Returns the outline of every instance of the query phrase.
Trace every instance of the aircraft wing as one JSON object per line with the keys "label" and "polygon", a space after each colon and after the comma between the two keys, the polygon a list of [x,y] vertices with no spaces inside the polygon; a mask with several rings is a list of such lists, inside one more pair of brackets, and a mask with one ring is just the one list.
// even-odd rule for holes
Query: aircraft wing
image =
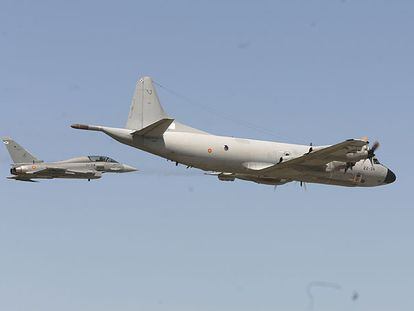
{"label": "aircraft wing", "polygon": [[309,169],[321,167],[332,161],[347,161],[347,154],[361,151],[363,147],[369,143],[366,140],[350,139],[343,142],[333,145],[327,147],[323,147],[310,152],[298,157],[279,163],[268,168],[263,169],[257,172],[266,176],[271,176],[277,173],[281,173],[286,170],[299,170],[305,168]]}
{"label": "aircraft wing", "polygon": [[30,175],[43,174],[61,174],[65,173],[66,170],[61,168],[46,167],[42,167],[35,170],[33,170],[26,173],[26,174]]}
{"label": "aircraft wing", "polygon": [[89,170],[74,170],[61,168],[53,167],[42,167],[44,168],[40,168],[37,170],[31,171],[26,174],[31,175],[31,174],[35,175],[37,174],[54,176],[57,175],[79,175],[83,176],[94,175],[98,172],[97,171]]}
{"label": "aircraft wing", "polygon": [[97,171],[91,170],[65,170],[65,174],[70,175],[77,175],[86,176],[97,175],[101,176],[102,174],[102,173]]}

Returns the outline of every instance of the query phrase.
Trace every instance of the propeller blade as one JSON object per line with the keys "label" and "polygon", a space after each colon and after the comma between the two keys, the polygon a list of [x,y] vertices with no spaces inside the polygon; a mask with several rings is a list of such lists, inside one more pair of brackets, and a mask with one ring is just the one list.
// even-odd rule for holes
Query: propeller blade
{"label": "propeller blade", "polygon": [[380,144],[378,141],[375,141],[372,146],[368,151],[368,154],[367,159],[369,159],[372,166],[373,166],[373,159],[375,156],[375,151],[379,148]]}
{"label": "propeller blade", "polygon": [[380,147],[380,143],[377,141],[375,141],[371,149],[373,153]]}

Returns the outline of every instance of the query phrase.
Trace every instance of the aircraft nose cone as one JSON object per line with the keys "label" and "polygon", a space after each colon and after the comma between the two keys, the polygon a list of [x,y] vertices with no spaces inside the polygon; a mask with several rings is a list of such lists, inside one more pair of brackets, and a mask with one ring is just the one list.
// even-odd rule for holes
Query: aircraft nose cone
{"label": "aircraft nose cone", "polygon": [[384,183],[387,184],[393,183],[396,179],[396,175],[389,169],[387,170],[387,174],[385,178]]}
{"label": "aircraft nose cone", "polygon": [[123,165],[123,170],[121,171],[126,172],[132,172],[137,171],[137,169],[131,166],[124,164]]}

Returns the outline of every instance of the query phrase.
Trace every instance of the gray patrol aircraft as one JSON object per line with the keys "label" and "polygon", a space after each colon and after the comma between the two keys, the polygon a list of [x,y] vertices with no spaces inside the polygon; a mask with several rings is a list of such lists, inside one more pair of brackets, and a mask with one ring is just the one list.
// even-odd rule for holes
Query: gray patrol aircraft
{"label": "gray patrol aircraft", "polygon": [[315,146],[291,144],[214,135],[182,124],[167,115],[160,104],[157,94],[150,77],[144,77],[137,81],[136,87],[125,128],[117,128],[104,126],[73,124],[71,128],[94,131],[100,131],[122,143],[142,150],[181,164],[212,172],[207,174],[217,176],[220,181],[233,181],[237,179],[251,181],[262,184],[279,185],[294,181],[302,183],[315,183],[344,186],[358,186],[369,187],[390,184],[396,180],[395,174],[385,166],[381,164],[374,153],[380,144],[376,141],[370,149],[367,138],[346,140],[337,144],[325,146]]}
{"label": "gray patrol aircraft", "polygon": [[14,162],[9,172],[13,175],[6,178],[16,180],[33,182],[33,179],[51,179],[55,178],[86,179],[88,180],[101,178],[103,173],[110,172],[117,173],[130,172],[138,170],[128,165],[119,163],[111,158],[104,156],[84,156],[56,162],[45,162],[38,159],[10,138],[2,138],[3,142],[7,148],[11,158]]}

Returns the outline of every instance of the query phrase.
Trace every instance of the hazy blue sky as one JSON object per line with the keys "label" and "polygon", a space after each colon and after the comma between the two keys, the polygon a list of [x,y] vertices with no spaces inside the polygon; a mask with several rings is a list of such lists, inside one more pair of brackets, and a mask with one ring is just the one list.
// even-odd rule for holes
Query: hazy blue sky
{"label": "hazy blue sky", "polygon": [[[45,181],[34,184],[6,180],[10,161],[5,148],[0,150],[0,311],[80,311],[139,310],[152,311],[307,310],[309,301],[305,288],[312,280],[338,283],[342,289],[314,287],[315,310],[413,310],[414,267],[412,194],[413,188],[414,40],[414,1],[97,1],[34,1],[0,0],[0,135],[10,135],[40,158],[51,161],[87,154],[104,154],[139,168],[142,172],[123,175],[109,175],[98,181]],[[156,81],[189,98],[191,103],[160,89],[159,95],[166,111],[182,122],[214,133],[299,143],[329,144],[353,137],[367,136],[381,141],[378,157],[397,174],[398,181],[390,186],[368,189],[356,189],[311,185],[306,192],[294,183],[277,188],[239,181],[229,184],[119,144],[100,133],[73,131],[68,125],[75,122],[121,126],[125,123],[135,82],[142,75],[151,75]],[[268,135],[199,109],[202,105],[226,115],[265,127],[275,134]],[[360,294],[356,301],[350,300],[354,290]]]}

